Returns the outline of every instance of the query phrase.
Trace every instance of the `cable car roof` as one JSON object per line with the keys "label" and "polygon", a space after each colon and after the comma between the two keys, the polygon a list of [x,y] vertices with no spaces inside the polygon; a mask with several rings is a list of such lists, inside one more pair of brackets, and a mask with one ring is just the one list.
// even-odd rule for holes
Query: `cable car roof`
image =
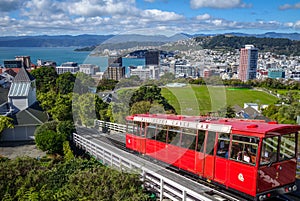
{"label": "cable car roof", "polygon": [[264,137],[268,135],[277,135],[289,133],[300,131],[300,125],[280,124],[275,123],[277,122],[267,122],[260,120],[239,119],[223,118],[219,118],[203,116],[188,116],[168,114],[135,114],[126,118],[127,120],[144,122],[164,125],[181,127],[213,131],[218,132],[231,133],[229,132],[236,133],[248,134],[254,136],[260,137]]}

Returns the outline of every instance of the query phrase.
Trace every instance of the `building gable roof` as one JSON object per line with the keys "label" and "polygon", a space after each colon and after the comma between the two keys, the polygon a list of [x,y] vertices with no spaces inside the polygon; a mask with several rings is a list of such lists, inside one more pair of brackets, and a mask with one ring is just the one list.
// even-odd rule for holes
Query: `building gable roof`
{"label": "building gable roof", "polygon": [[19,71],[15,77],[13,82],[30,82],[35,79],[26,69],[22,67]]}
{"label": "building gable roof", "polygon": [[20,111],[16,113],[11,116],[14,120],[14,125],[24,126],[25,125],[39,125],[47,121],[48,120],[48,116],[46,112],[42,110],[37,101],[36,103],[32,105],[28,108],[24,110]]}

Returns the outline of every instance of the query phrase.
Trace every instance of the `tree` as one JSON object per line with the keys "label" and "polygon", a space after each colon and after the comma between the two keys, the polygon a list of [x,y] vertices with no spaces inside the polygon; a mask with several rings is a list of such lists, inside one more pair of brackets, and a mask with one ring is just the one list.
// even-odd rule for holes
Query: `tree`
{"label": "tree", "polygon": [[76,73],[76,78],[73,91],[80,94],[87,93],[89,92],[90,87],[95,87],[95,80],[94,82],[93,78],[86,74],[81,72],[77,72],[79,73]]}
{"label": "tree", "polygon": [[100,80],[97,86],[97,90],[98,92],[101,91],[110,90],[114,90],[116,85],[118,82],[118,81],[111,79],[104,79]]}
{"label": "tree", "polygon": [[34,134],[37,147],[43,151],[47,151],[48,153],[53,154],[57,153],[62,155],[63,153],[63,144],[69,137],[75,129],[72,123],[70,122],[63,122],[51,121],[43,124],[39,127],[36,130]]}
{"label": "tree", "polygon": [[57,94],[54,90],[49,90],[51,91],[38,93],[37,98],[37,99],[40,103],[40,106],[49,113],[50,110],[54,107],[56,102]]}
{"label": "tree", "polygon": [[[137,200],[144,201],[149,200],[149,196],[145,193],[140,180],[138,174],[130,174],[105,167],[95,160],[91,159],[90,160],[75,158],[72,155],[63,161],[53,160],[48,162],[44,162],[31,158],[19,158],[11,160],[0,161],[0,196],[2,200],[84,200],[109,200],[113,201],[122,200]],[[67,143],[65,143],[66,151],[70,150]]]}
{"label": "tree", "polygon": [[76,116],[78,116],[81,123],[86,126],[91,126],[94,124],[94,120],[98,117],[96,116],[97,114],[95,105],[96,99],[96,95],[91,93],[81,94],[77,99],[75,103],[73,100],[73,105],[75,105],[75,107],[73,107],[73,111],[75,112]]}
{"label": "tree", "polygon": [[161,90],[158,86],[154,85],[144,86],[146,85],[142,86],[132,94],[129,104],[130,108],[132,107],[134,103],[142,101],[149,101],[152,105],[154,102],[163,105],[165,110],[169,112],[167,113],[175,113],[175,110],[167,101],[161,94]]}
{"label": "tree", "polygon": [[66,139],[65,140],[64,136],[60,135],[54,131],[50,130],[43,130],[45,131],[41,131],[39,134],[35,134],[35,141],[37,145],[37,147],[43,151],[47,151],[47,153],[52,154],[59,153],[57,154],[62,154],[63,152],[63,143]]}
{"label": "tree", "polygon": [[47,92],[51,90],[55,90],[56,84],[56,80],[58,76],[56,72],[54,67],[42,67],[31,71],[31,73],[36,80],[36,82],[37,90],[40,92]]}
{"label": "tree", "polygon": [[139,101],[141,102],[137,102],[132,105],[130,112],[132,114],[143,114],[148,113],[151,107],[151,103],[148,101]]}
{"label": "tree", "polygon": [[76,77],[75,75],[69,72],[65,72],[67,73],[60,74],[58,78],[56,80],[56,86],[58,93],[63,94],[67,94],[73,92],[74,82],[75,84]]}
{"label": "tree", "polygon": [[236,115],[234,110],[231,106],[227,106],[223,108],[222,107],[219,111],[218,109],[218,116],[228,118],[232,118],[236,117]]}
{"label": "tree", "polygon": [[76,132],[76,130],[73,122],[71,121],[59,121],[57,125],[56,130],[58,134],[64,136],[64,138],[68,139],[69,140],[74,132]]}
{"label": "tree", "polygon": [[109,104],[108,104],[102,100],[99,96],[95,95],[95,103],[96,115],[97,119],[99,119],[105,121],[110,121],[110,117],[109,117],[107,112]]}
{"label": "tree", "polygon": [[69,120],[71,121],[73,120],[72,107],[72,93],[68,93],[70,94],[65,94],[59,95],[56,97],[56,101],[53,107],[48,111],[55,120],[61,121],[65,121]]}

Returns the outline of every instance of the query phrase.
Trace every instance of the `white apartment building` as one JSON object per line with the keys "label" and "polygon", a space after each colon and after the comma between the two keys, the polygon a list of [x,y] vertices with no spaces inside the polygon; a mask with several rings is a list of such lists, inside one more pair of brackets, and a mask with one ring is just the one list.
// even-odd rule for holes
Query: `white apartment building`
{"label": "white apartment building", "polygon": [[80,65],[79,66],[79,71],[84,73],[88,75],[95,75],[98,71],[99,73],[99,67],[97,65],[91,64],[82,64]]}
{"label": "white apartment building", "polygon": [[77,63],[73,62],[67,62],[62,64],[60,65],[62,66],[56,66],[56,70],[57,74],[62,74],[68,72],[72,73],[73,74],[74,74],[79,71],[79,68]]}
{"label": "white apartment building", "polygon": [[150,69],[144,69],[143,66],[137,66],[137,68],[135,69],[131,69],[130,76],[138,76],[141,80],[145,80],[150,79]]}

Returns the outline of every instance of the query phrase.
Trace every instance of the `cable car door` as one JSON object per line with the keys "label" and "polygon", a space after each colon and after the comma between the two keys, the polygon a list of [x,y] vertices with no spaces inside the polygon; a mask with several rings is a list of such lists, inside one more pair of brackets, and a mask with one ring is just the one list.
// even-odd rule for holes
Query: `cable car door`
{"label": "cable car door", "polygon": [[206,134],[205,146],[205,150],[204,167],[204,177],[208,178],[209,179],[213,179],[214,175],[215,167],[215,156],[214,151],[215,153],[216,132],[208,131]]}

